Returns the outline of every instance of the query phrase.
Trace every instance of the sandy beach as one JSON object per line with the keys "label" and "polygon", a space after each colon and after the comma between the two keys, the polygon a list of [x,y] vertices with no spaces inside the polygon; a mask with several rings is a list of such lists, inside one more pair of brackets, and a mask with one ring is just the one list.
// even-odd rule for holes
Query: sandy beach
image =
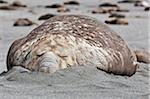
{"label": "sandy beach", "polygon": [[[150,67],[149,64],[139,63],[139,67],[137,70],[136,74],[130,77],[108,74],[95,68],[91,68],[94,66],[85,66],[87,67],[82,66],[69,68],[62,70],[60,70],[51,75],[47,74],[34,72],[30,72],[27,70],[20,67],[16,67],[11,70],[5,75],[0,76],[0,95],[1,99],[149,99],[150,94],[149,85],[149,71]],[[96,14],[90,13],[101,4],[109,1],[107,0],[81,0],[83,1],[78,0],[80,4],[78,5],[63,5],[71,11],[65,12],[58,12],[57,9],[49,8],[45,8],[46,5],[55,4],[53,3],[63,4],[64,0],[18,0],[23,4],[28,7],[20,7],[14,10],[8,10],[0,9],[0,50],[1,54],[0,61],[0,73],[7,70],[6,65],[6,58],[8,50],[13,41],[17,39],[27,35],[33,29],[38,26],[46,20],[38,20],[39,17],[46,14],[62,15],[67,14],[85,15],[93,17],[102,22],[105,23],[105,20],[107,20],[110,13],[94,13]],[[149,38],[149,11],[144,11],[144,7],[139,7],[141,6],[136,7],[133,3],[116,3],[122,0],[109,0],[110,3],[117,4],[123,9],[129,10],[129,12],[117,12],[117,13],[125,15],[128,21],[128,25],[106,24],[119,34],[129,45],[132,49],[136,49],[149,50],[149,42],[148,44]],[[30,26],[13,26],[18,18],[27,18],[35,23]],[[15,0],[3,0],[9,3],[0,3],[0,7],[1,6],[12,4]]]}

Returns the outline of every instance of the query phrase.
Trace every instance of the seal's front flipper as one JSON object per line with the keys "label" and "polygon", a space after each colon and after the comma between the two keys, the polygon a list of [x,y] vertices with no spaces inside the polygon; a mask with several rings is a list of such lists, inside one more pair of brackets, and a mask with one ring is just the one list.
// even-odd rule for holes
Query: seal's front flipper
{"label": "seal's front flipper", "polygon": [[31,71],[30,70],[25,68],[21,66],[13,66],[11,70],[2,72],[0,75],[1,76],[6,76],[11,74],[22,73],[31,73]]}
{"label": "seal's front flipper", "polygon": [[138,62],[142,62],[148,64],[150,64],[150,53],[148,51],[142,50],[134,50],[135,54],[136,54],[137,60]]}
{"label": "seal's front flipper", "polygon": [[45,54],[41,56],[41,58],[39,62],[39,69],[37,69],[41,72],[49,73],[53,73],[57,70],[59,69],[59,64],[58,57],[52,52],[49,52],[45,53]]}

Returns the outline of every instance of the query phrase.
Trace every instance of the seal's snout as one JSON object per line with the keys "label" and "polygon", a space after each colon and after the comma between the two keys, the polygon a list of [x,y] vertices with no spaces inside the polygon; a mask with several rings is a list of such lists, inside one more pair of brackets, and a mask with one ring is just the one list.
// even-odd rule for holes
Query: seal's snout
{"label": "seal's snout", "polygon": [[59,69],[59,61],[56,55],[52,52],[48,52],[46,53],[41,56],[39,61],[38,62],[39,67],[38,65],[39,68],[38,71],[50,73],[52,73]]}

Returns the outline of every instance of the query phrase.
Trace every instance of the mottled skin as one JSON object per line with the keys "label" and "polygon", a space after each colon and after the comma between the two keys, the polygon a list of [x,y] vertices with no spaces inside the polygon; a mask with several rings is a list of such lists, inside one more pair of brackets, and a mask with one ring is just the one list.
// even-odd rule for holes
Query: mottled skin
{"label": "mottled skin", "polygon": [[137,66],[136,63],[136,58],[133,52],[129,48],[125,41],[111,29],[102,23],[92,18],[86,16],[78,15],[65,15],[61,16],[58,16],[51,18],[47,21],[32,31],[25,37],[15,41],[11,46],[8,53],[7,60],[7,67],[9,71],[13,66],[21,66],[26,68],[30,70],[40,71],[52,73],[60,69],[67,68],[68,66],[91,65],[95,66],[100,69],[110,73],[129,76],[133,75],[136,71]]}

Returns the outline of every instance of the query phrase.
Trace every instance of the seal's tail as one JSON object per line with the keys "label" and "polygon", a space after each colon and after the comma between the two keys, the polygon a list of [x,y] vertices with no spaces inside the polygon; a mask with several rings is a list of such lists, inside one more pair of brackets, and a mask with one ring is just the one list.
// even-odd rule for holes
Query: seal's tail
{"label": "seal's tail", "polygon": [[137,58],[137,62],[142,62],[143,63],[150,64],[150,52],[143,50],[134,50],[135,54]]}

